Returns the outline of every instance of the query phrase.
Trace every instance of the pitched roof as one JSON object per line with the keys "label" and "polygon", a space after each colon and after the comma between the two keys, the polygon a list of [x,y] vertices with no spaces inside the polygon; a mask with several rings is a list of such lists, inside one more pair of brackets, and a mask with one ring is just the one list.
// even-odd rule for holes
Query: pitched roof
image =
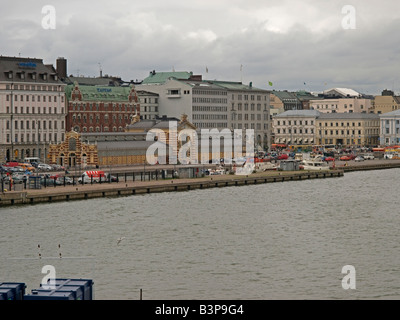
{"label": "pitched roof", "polygon": [[[108,101],[129,101],[129,95],[131,88],[129,87],[123,87],[101,86],[86,85],[82,85],[78,87],[82,95],[83,100]],[[74,87],[75,86],[70,84],[65,87],[65,91],[67,99],[71,99],[71,94]]]}
{"label": "pitched roof", "polygon": [[286,90],[282,91],[275,91],[275,90],[271,92],[271,93],[278,97],[283,102],[287,101],[288,100],[298,100],[296,93],[287,91]]}
{"label": "pitched roof", "polygon": [[76,82],[80,85],[89,85],[106,86],[110,86],[108,85],[115,86],[120,86],[122,83],[121,79],[117,78],[103,77],[78,77],[70,76],[65,79],[65,83],[69,84],[73,84]]}
{"label": "pitched roof", "polygon": [[171,78],[180,79],[185,79],[183,80],[189,79],[192,74],[192,72],[174,72],[176,71],[170,72],[157,72],[153,71],[151,72],[150,72],[149,76],[143,80],[142,84],[160,83],[164,83],[167,79]]}
{"label": "pitched roof", "polygon": [[248,84],[244,84],[241,82],[225,81],[211,80],[204,80],[204,82],[208,82],[219,86],[228,90],[248,90],[261,91],[270,92],[267,90],[261,89],[254,87],[253,87],[251,82],[247,85]]}
{"label": "pitched roof", "polygon": [[358,97],[362,95],[356,91],[352,89],[346,88],[331,88],[333,89],[326,90],[325,89],[324,94],[328,95],[332,93],[335,94],[335,93],[342,96],[343,97]]}
{"label": "pitched roof", "polygon": [[274,118],[289,117],[316,117],[320,116],[321,113],[319,111],[315,110],[289,110],[282,113],[275,115]]}
{"label": "pitched roof", "polygon": [[366,113],[355,112],[351,113],[320,113],[319,119],[379,119],[379,115],[378,114],[370,113]]}
{"label": "pitched roof", "polygon": [[[56,81],[54,77],[48,76],[46,80],[40,78],[39,75],[43,74],[52,75],[56,76],[56,73],[51,70],[48,66],[44,64],[42,59],[33,58],[11,57],[4,56],[0,56],[0,81],[11,81],[20,83],[21,82],[31,83],[34,82],[42,84],[44,83],[55,84],[63,84],[57,77]],[[7,73],[12,71],[12,79],[8,78]],[[36,79],[33,79],[32,76],[29,77],[30,74],[37,74]],[[18,77],[17,74],[25,74],[24,78]]]}
{"label": "pitched roof", "polygon": [[400,116],[400,110],[394,110],[396,111],[386,112],[388,113],[379,114],[380,117],[385,117]]}

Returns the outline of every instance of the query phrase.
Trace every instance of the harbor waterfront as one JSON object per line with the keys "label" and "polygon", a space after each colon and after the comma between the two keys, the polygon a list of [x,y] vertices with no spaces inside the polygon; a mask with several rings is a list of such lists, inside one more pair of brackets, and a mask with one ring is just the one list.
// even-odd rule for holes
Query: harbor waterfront
{"label": "harbor waterfront", "polygon": [[[109,197],[79,201],[44,203],[35,205],[2,207],[0,211],[1,235],[0,281],[26,282],[28,291],[35,288],[44,276],[41,269],[46,265],[53,265],[59,278],[88,278],[94,280],[94,299],[127,299],[138,300],[141,289],[145,299],[399,299],[400,293],[399,222],[397,190],[400,186],[400,180],[394,178],[399,173],[399,168],[380,170],[347,172],[341,178],[287,181],[225,188],[144,194],[124,197]],[[342,267],[352,264],[356,271],[356,289],[342,289]]]}
{"label": "harbor waterfront", "polygon": [[[331,165],[331,170],[319,172],[305,170],[291,171],[277,171],[273,170],[245,175],[228,175],[230,174],[208,176],[200,178],[180,179],[160,179],[155,179],[155,168],[161,168],[156,166],[151,170],[152,165],[148,169],[149,180],[145,182],[146,173],[140,172],[140,169],[136,168],[137,174],[141,176],[141,181],[136,181],[132,175],[130,178],[126,174],[130,171],[127,169],[121,173],[121,168],[114,169],[122,175],[121,181],[117,183],[102,183],[69,185],[54,187],[50,186],[46,188],[38,189],[29,189],[18,191],[7,192],[0,194],[0,207],[3,206],[19,204],[33,204],[43,202],[65,201],[114,196],[125,196],[146,193],[180,191],[209,188],[235,186],[252,184],[278,182],[309,179],[340,177],[346,172],[362,170],[372,170],[393,168],[400,167],[400,160],[373,160],[366,163],[361,163],[353,162],[350,166],[347,162],[341,161],[333,168]],[[154,180],[150,180],[152,175]],[[122,178],[125,174],[125,180]]]}

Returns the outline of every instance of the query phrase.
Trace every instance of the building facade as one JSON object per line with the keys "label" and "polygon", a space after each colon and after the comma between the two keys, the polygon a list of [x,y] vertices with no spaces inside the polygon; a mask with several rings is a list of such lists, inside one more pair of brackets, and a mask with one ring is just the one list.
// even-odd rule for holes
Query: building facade
{"label": "building facade", "polygon": [[339,146],[373,146],[379,144],[379,116],[371,113],[322,113],[317,110],[305,110],[293,111],[295,110],[282,113],[273,117],[273,124],[275,143],[282,143],[290,145],[325,145],[329,144]]}
{"label": "building facade", "polygon": [[55,70],[44,64],[42,59],[11,57],[0,56],[0,163],[14,159],[21,161],[26,157],[39,157],[42,162],[47,162],[49,144],[63,141],[65,132],[65,119],[66,113],[65,102],[64,83],[60,81]]}
{"label": "building facade", "polygon": [[330,114],[321,113],[319,117],[317,117],[316,124],[317,140],[319,144],[333,144],[339,146],[374,146],[379,144],[379,116],[371,113],[328,113]]}
{"label": "building facade", "polygon": [[382,114],[394,111],[400,109],[400,96],[396,96],[393,91],[389,90],[384,90],[380,96],[375,96],[374,103],[374,113],[378,114]]}
{"label": "building facade", "polygon": [[380,121],[380,135],[379,139],[380,145],[391,146],[389,145],[400,144],[400,110],[396,110],[391,112],[387,112],[379,115]]}
{"label": "building facade", "polygon": [[278,144],[297,145],[309,145],[315,144],[317,140],[316,130],[316,119],[321,114],[317,111],[311,110],[291,110],[279,114],[273,117],[274,142]]}
{"label": "building facade", "polygon": [[166,115],[170,117],[178,117],[182,114],[186,114],[190,122],[199,129],[215,129],[219,130],[228,129],[254,129],[257,147],[265,149],[270,147],[271,130],[269,112],[269,91],[256,88],[250,83],[246,85],[240,82],[235,82],[211,80],[203,80],[201,75],[195,75],[185,72],[158,73],[153,70],[137,89],[155,93],[159,95],[159,114]]}
{"label": "building facade", "polygon": [[140,115],[140,102],[133,84],[128,87],[115,87],[107,86],[79,85],[76,81],[74,85],[67,85],[65,89],[66,94],[68,111],[66,121],[66,128],[68,131],[83,132],[123,132],[126,125],[130,124],[131,120],[134,115]]}
{"label": "building facade", "polygon": [[64,141],[58,144],[53,144],[49,146],[49,163],[53,164],[57,164],[69,168],[76,167],[81,168],[85,168],[89,166],[93,167],[99,164],[98,155],[98,150],[96,144],[85,143],[85,139],[82,139],[81,134],[75,131],[71,131],[66,133]]}
{"label": "building facade", "polygon": [[360,113],[365,112],[363,113],[368,113],[372,112],[373,108],[373,102],[371,99],[361,98],[339,98],[335,99],[328,99],[310,100],[310,109],[317,110],[322,113]]}
{"label": "building facade", "polygon": [[303,108],[303,104],[297,96],[298,95],[294,92],[290,92],[286,90],[282,91],[275,91],[275,90],[271,92],[270,101],[271,108],[280,110],[280,112],[282,112],[290,110],[302,110]]}
{"label": "building facade", "polygon": [[158,94],[141,90],[140,89],[137,93],[139,99],[140,107],[140,117],[143,119],[156,119],[159,115],[159,106],[158,102],[159,96]]}

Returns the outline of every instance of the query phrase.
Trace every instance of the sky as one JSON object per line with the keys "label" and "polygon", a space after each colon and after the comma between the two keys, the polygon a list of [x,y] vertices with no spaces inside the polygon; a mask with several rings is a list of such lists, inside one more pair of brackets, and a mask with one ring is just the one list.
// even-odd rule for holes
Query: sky
{"label": "sky", "polygon": [[350,88],[365,94],[378,95],[385,89],[393,90],[396,94],[400,94],[400,2],[395,0],[302,0],[282,0],[278,1],[262,0],[165,0],[63,1],[59,0],[9,1],[1,0],[0,23],[0,54],[4,56],[15,56],[41,58],[47,64],[55,64],[58,57],[67,58],[67,74],[97,77],[102,69],[103,75],[117,76],[127,81],[145,79],[150,72],[185,71],[203,75],[203,79],[250,82],[256,87],[264,89],[319,92],[332,88]]}

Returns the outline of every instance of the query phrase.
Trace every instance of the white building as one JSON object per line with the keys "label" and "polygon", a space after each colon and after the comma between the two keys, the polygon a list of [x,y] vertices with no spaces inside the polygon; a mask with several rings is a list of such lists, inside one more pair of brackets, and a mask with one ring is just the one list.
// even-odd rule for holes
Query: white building
{"label": "white building", "polygon": [[380,121],[380,135],[379,140],[381,145],[390,146],[388,145],[400,144],[400,110],[384,113],[379,115]]}
{"label": "white building", "polygon": [[156,119],[159,115],[158,105],[159,95],[155,93],[139,90],[141,91],[137,91],[138,99],[139,97],[140,107],[140,115],[141,119]]}
{"label": "white building", "polygon": [[273,120],[274,142],[279,144],[300,145],[315,144],[317,140],[316,121],[320,114],[317,110],[289,110],[274,116]]}
{"label": "white building", "polygon": [[42,59],[37,59],[0,56],[0,163],[10,160],[22,160],[26,157],[40,157],[43,162],[47,157],[49,143],[58,143],[64,140],[66,111],[65,102],[64,84],[60,81],[54,68],[44,65]]}
{"label": "white building", "polygon": [[142,84],[136,87],[138,91],[142,90],[159,94],[159,115],[165,115],[169,117],[178,117],[182,114],[186,114],[189,121],[199,129],[214,129],[222,130],[227,128],[231,130],[238,129],[254,129],[256,145],[263,149],[270,147],[271,129],[269,111],[269,91],[256,88],[251,85],[245,85],[240,82],[209,80],[203,80],[201,76],[186,72],[158,72],[152,71]]}

